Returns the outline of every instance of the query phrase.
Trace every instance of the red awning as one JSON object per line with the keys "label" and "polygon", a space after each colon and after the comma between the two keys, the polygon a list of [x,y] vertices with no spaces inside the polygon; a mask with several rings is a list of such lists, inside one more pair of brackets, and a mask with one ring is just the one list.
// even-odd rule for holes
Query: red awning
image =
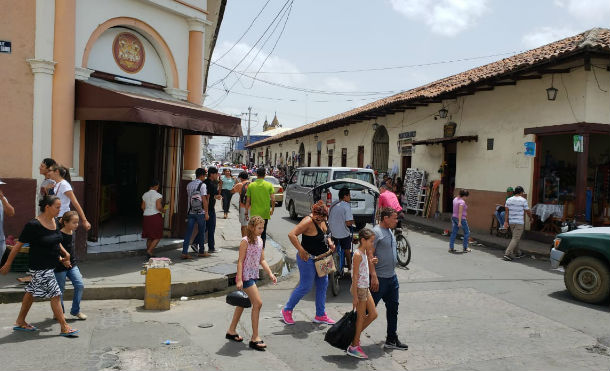
{"label": "red awning", "polygon": [[478,135],[474,135],[472,136],[462,136],[443,138],[437,138],[414,141],[413,140],[412,145],[426,145],[439,144],[456,142],[473,141],[478,141]]}
{"label": "red awning", "polygon": [[242,136],[242,132],[240,119],[229,115],[190,103],[179,100],[162,91],[138,86],[119,84],[91,77],[88,81],[76,81],[76,96],[75,119],[80,120],[89,120],[112,121],[146,123],[183,129],[193,133],[204,135],[227,136],[237,137]]}

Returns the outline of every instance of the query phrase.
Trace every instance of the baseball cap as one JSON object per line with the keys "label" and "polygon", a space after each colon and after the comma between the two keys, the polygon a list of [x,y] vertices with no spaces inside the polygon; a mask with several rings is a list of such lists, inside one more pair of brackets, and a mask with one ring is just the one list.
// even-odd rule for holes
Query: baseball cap
{"label": "baseball cap", "polygon": [[513,187],[508,187],[506,190],[506,192],[513,192],[514,191]]}

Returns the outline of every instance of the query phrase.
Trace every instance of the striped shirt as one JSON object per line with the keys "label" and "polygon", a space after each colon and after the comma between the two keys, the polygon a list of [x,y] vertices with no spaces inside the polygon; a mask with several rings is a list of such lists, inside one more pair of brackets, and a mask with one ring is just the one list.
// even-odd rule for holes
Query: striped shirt
{"label": "striped shirt", "polygon": [[526,199],[521,196],[514,196],[507,199],[505,204],[505,208],[509,210],[509,219],[508,221],[510,225],[517,224],[524,225],[524,214],[525,210],[529,210],[528,204]]}

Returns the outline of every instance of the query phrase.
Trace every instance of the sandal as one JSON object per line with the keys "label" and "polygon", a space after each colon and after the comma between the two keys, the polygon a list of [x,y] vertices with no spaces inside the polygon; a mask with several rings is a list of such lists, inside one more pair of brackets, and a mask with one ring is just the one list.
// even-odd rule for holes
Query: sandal
{"label": "sandal", "polygon": [[249,343],[249,347],[258,351],[265,351],[266,349],[266,344],[261,340],[257,340],[259,341],[250,341]]}
{"label": "sandal", "polygon": [[20,325],[22,326],[17,325],[13,327],[13,331],[20,331],[31,332],[38,331],[38,328],[32,325],[26,323],[25,325]]}
{"label": "sandal", "polygon": [[237,334],[232,334],[226,333],[225,338],[232,341],[239,342],[243,342],[243,338],[241,337]]}
{"label": "sandal", "polygon": [[69,337],[76,337],[79,332],[79,330],[75,329],[70,329],[69,331],[65,332],[60,332],[60,336]]}

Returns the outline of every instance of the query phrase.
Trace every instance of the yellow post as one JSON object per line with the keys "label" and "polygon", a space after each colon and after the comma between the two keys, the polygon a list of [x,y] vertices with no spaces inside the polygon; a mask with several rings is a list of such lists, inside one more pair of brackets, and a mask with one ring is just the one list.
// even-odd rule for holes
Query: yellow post
{"label": "yellow post", "polygon": [[146,265],[145,275],[146,273],[145,287],[144,308],[148,310],[170,310],[171,286],[171,272],[169,266],[169,259],[158,259],[152,258]]}

